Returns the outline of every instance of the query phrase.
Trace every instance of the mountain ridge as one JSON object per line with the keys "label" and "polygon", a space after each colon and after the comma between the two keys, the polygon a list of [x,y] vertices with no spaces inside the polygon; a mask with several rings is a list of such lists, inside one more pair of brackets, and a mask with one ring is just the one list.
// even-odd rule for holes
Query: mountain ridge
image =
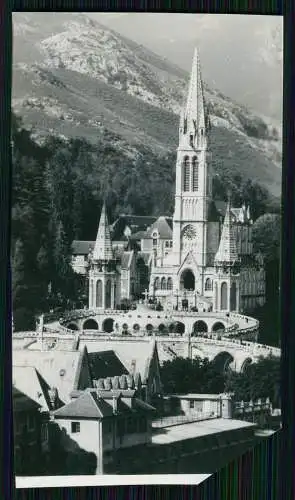
{"label": "mountain ridge", "polygon": [[[184,101],[187,84],[187,76],[184,71],[145,48],[84,16],[76,14],[46,14],[48,22],[52,19],[52,29],[49,22],[44,30],[44,14],[34,17],[18,13],[13,15],[15,41],[13,76],[13,110],[23,118],[24,125],[31,129],[37,141],[51,134],[63,137],[83,137],[91,142],[95,141],[97,135],[116,136],[116,147],[125,149],[130,155],[135,154],[138,145],[160,153],[177,149],[179,117],[178,113]],[[220,93],[205,86],[205,96],[212,122],[212,150],[216,165],[231,164],[244,175],[252,177],[266,187],[275,196],[280,196],[281,172],[281,125],[266,117],[256,116],[245,108]],[[26,34],[25,44],[33,48],[28,55],[25,47],[20,48]]]}

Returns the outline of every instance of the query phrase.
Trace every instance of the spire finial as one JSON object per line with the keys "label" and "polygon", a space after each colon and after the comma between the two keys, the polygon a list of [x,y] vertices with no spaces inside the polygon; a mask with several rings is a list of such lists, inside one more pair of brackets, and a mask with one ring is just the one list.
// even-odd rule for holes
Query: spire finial
{"label": "spire finial", "polygon": [[106,203],[104,200],[103,203],[100,219],[96,240],[93,253],[93,260],[109,260],[113,259],[113,253],[109,227],[106,209]]}
{"label": "spire finial", "polygon": [[204,133],[206,128],[204,96],[203,87],[198,49],[195,48],[193,57],[192,68],[190,78],[186,104],[183,115],[183,134],[189,133],[189,137],[195,137],[200,132]]}

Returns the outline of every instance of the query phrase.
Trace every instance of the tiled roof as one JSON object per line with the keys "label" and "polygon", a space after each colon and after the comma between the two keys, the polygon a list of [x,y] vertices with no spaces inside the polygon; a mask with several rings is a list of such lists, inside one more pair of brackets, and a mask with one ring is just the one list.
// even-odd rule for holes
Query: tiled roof
{"label": "tiled roof", "polygon": [[172,239],[172,219],[167,217],[161,216],[154,222],[154,223],[151,227],[147,232],[146,237],[151,239],[153,231],[157,230],[160,238],[165,239]]}
{"label": "tiled roof", "polygon": [[39,410],[40,406],[40,405],[33,400],[21,391],[15,387],[13,385],[12,389],[13,407],[13,411],[19,412],[22,411]]}
{"label": "tiled roof", "polygon": [[138,260],[140,258],[142,258],[145,264],[148,265],[150,260],[151,260],[152,256],[153,255],[149,252],[145,252],[141,251],[142,252],[138,252],[137,256]]}
{"label": "tiled roof", "polygon": [[73,351],[44,351],[22,350],[17,350],[13,352],[12,362],[13,367],[26,366],[34,367],[50,387],[56,387],[57,389],[60,400],[65,403],[70,399],[69,395],[72,390],[78,388],[80,374],[83,356],[85,356],[85,352]]}
{"label": "tiled roof", "polygon": [[48,395],[48,391],[49,387],[48,385],[37,372],[35,368],[28,366],[13,366],[12,373],[13,386],[20,391],[26,395],[38,404],[45,410],[50,410],[50,403]]}
{"label": "tiled roof", "polygon": [[[215,201],[214,203],[216,207],[217,210],[222,217],[225,217],[226,212],[227,208],[227,202],[221,201]],[[237,219],[239,219],[239,217],[244,208],[240,207],[230,207],[230,211],[233,216]]]}
{"label": "tiled roof", "polygon": [[93,259],[98,260],[109,260],[113,259],[112,243],[111,242],[110,229],[107,216],[105,203],[104,202],[102,209],[96,240],[93,252]]}
{"label": "tiled roof", "polygon": [[89,362],[92,378],[95,379],[110,377],[119,376],[123,374],[128,374],[128,371],[124,365],[113,350],[107,350],[109,351],[91,352],[88,354]]}
{"label": "tiled roof", "polygon": [[235,263],[239,260],[238,255],[236,244],[236,237],[233,228],[230,203],[228,203],[226,214],[224,220],[222,232],[218,250],[215,257],[215,263],[223,263],[231,265]]}
{"label": "tiled roof", "polygon": [[65,417],[69,418],[85,418],[98,419],[109,416],[113,416],[113,407],[103,399],[98,397],[96,391],[91,392],[85,391],[81,396],[62,407],[54,412],[54,417],[61,418]]}
{"label": "tiled roof", "polygon": [[87,344],[88,353],[98,353],[112,350],[116,355],[128,371],[129,373],[134,372],[139,372],[143,383],[145,383],[148,375],[150,362],[154,354],[155,344],[153,341],[149,342],[143,341],[130,341],[126,340],[122,341],[112,340],[107,341],[103,340],[96,340]]}
{"label": "tiled roof", "polygon": [[132,251],[124,251],[121,258],[121,268],[124,269],[129,269],[131,264],[132,258],[134,254],[134,252]]}
{"label": "tiled roof", "polygon": [[146,231],[148,227],[150,227],[155,221],[157,217],[151,216],[145,216],[127,215],[121,214],[118,218],[113,224],[111,228],[112,232],[112,239],[117,240],[121,240],[124,236],[124,231],[127,225],[131,229],[131,233],[135,233],[139,231]]}
{"label": "tiled roof", "polygon": [[[111,416],[114,414],[113,400],[116,399],[116,414],[120,414],[129,413],[134,414],[134,410],[140,412],[147,412],[154,411],[154,408],[148,404],[134,397],[134,391],[110,391],[86,390],[79,396],[68,404],[57,410],[53,413],[55,418],[77,418],[99,419]],[[133,400],[132,408],[124,402],[124,399],[129,399],[129,398]],[[122,395],[123,401],[121,398]]]}
{"label": "tiled roof", "polygon": [[133,233],[130,237],[130,239],[133,240],[139,241],[144,238],[146,237],[146,231],[139,231],[135,233]]}
{"label": "tiled roof", "polygon": [[72,254],[75,255],[88,255],[90,249],[92,250],[94,249],[95,241],[88,241],[74,240],[72,243]]}

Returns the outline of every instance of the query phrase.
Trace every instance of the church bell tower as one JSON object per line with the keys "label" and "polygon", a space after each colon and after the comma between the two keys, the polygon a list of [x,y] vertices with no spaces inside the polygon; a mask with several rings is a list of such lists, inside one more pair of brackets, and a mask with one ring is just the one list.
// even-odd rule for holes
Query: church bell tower
{"label": "church bell tower", "polygon": [[113,253],[110,231],[107,217],[105,204],[104,203],[102,210],[95,244],[93,252],[90,258],[89,285],[89,309],[111,309],[115,308],[116,294],[116,260]]}
{"label": "church bell tower", "polygon": [[208,148],[209,131],[210,127],[209,117],[205,109],[204,95],[198,51],[195,48],[186,104],[181,114],[179,133],[179,146],[177,152],[176,175],[175,208],[173,220],[173,252],[178,260],[176,264],[180,265],[189,251],[193,252],[197,265],[202,268],[206,267],[208,206],[212,196],[212,183],[210,171]]}

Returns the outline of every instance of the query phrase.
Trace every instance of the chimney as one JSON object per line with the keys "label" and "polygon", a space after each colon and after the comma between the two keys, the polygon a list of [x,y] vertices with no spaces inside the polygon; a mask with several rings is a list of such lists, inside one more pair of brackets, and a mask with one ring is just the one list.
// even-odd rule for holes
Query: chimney
{"label": "chimney", "polygon": [[131,374],[134,375],[136,370],[136,361],[134,358],[131,362]]}
{"label": "chimney", "polygon": [[52,410],[53,410],[57,409],[58,393],[57,388],[55,387],[53,387],[48,390],[48,394]]}
{"label": "chimney", "polygon": [[112,399],[113,403],[113,414],[116,415],[117,413],[117,401],[118,401],[116,397],[115,396],[114,394],[113,396],[113,401]]}

